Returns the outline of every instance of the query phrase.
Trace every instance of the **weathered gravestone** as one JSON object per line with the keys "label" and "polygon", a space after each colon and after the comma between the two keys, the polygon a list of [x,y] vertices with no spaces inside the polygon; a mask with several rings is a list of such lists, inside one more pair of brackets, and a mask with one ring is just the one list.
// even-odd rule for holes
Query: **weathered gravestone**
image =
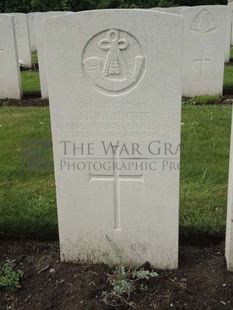
{"label": "weathered gravestone", "polygon": [[[61,252],[61,261],[102,262],[120,262],[120,253],[124,264],[140,264],[148,260],[157,268],[176,268],[178,264],[178,220],[179,198],[179,159],[181,95],[182,39],[182,17],[150,10],[102,10],[77,13],[66,16],[48,19],[45,24],[47,67],[52,125]],[[113,255],[115,246],[119,255]]]}
{"label": "weathered gravestone", "polygon": [[198,7],[186,8],[183,9],[184,25],[184,38],[183,61],[183,96],[208,95],[221,95],[223,88],[224,60],[226,41],[226,26],[227,12],[224,7],[216,6],[196,6]]}
{"label": "weathered gravestone", "polygon": [[35,26],[35,16],[39,13],[37,12],[32,12],[27,14],[29,30],[29,34],[30,40],[31,51],[34,52],[38,49],[36,47],[36,43]]}
{"label": "weathered gravestone", "polygon": [[52,12],[48,12],[42,13],[37,14],[34,18],[34,22],[36,41],[37,50],[39,69],[40,84],[41,94],[42,98],[48,98],[48,86],[47,81],[46,64],[45,60],[44,39],[44,27],[43,22],[46,18],[67,14],[66,12],[61,12],[56,11]]}
{"label": "weathered gravestone", "polygon": [[24,62],[24,63],[27,67],[31,67],[32,65],[31,51],[29,35],[28,22],[27,15],[22,13],[11,13],[10,15],[14,16],[14,21],[16,34],[17,46],[19,59]]}
{"label": "weathered gravestone", "polygon": [[17,52],[15,31],[14,24],[14,20],[12,16],[5,15],[1,14],[0,17],[0,69],[1,67],[0,74],[0,98],[4,98],[21,99],[21,82],[18,61],[18,56]]}

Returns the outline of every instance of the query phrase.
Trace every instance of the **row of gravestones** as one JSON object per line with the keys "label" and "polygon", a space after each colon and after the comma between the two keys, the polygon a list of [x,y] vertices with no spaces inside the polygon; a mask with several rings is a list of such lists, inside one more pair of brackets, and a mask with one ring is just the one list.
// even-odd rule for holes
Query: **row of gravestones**
{"label": "row of gravestones", "polygon": [[[40,68],[40,80],[42,93],[44,98],[48,97],[45,62],[43,48],[43,25],[42,20],[50,16],[55,16],[60,14],[64,14],[64,12],[47,12],[45,13],[33,13],[25,14],[21,13],[3,14],[0,15],[0,65],[1,69],[0,76],[0,98],[5,98],[20,99],[22,96],[22,86],[19,66],[23,66],[28,68],[32,68],[32,52],[38,51],[38,55]],[[40,18],[35,18],[40,15]]]}
{"label": "row of gravestones", "polygon": [[[230,48],[232,20],[232,16],[233,6],[229,5],[227,6],[201,6],[190,8],[185,7],[169,8],[154,8],[151,10],[182,15],[184,19],[183,43],[183,68],[182,93],[184,96],[205,95],[221,95],[223,90],[224,58],[227,63],[230,57]],[[1,26],[0,39],[1,46],[0,63],[3,67],[2,76],[3,83],[1,85],[0,98],[8,98],[20,99],[22,93],[21,80],[18,68],[18,61],[28,67],[31,67],[31,52],[37,50],[38,56],[41,94],[42,98],[48,98],[47,71],[44,49],[44,41],[43,22],[46,18],[71,13],[67,12],[48,12],[44,13],[31,13],[27,14],[16,13],[12,14],[14,21],[9,16],[3,15],[0,16],[0,22]],[[173,57],[167,50],[163,57]]]}
{"label": "row of gravestones", "polygon": [[[153,10],[105,10],[82,12],[75,14],[66,14],[45,20],[41,38],[45,61],[49,93],[54,157],[61,257],[62,261],[85,262],[120,262],[126,265],[141,264],[148,260],[155,268],[176,268],[178,264],[179,190],[180,133],[181,117],[181,95],[184,90],[184,81],[194,94],[196,88],[202,89],[204,78],[208,73],[210,88],[221,94],[220,76],[222,80],[224,57],[227,13],[224,7],[210,6],[182,9],[182,15],[170,14]],[[233,211],[232,188],[233,178],[230,173],[226,247],[226,256],[229,270],[233,270]],[[195,79],[185,75],[182,86],[182,67],[188,66]],[[12,17],[4,17],[12,25]]]}

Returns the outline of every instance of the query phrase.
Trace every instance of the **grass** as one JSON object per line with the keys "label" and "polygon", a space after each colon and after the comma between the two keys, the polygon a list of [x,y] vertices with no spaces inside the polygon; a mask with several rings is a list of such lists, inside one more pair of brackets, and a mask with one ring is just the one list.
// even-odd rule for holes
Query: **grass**
{"label": "grass", "polygon": [[227,94],[233,94],[233,66],[225,66],[224,79],[224,93]]}
{"label": "grass", "polygon": [[220,96],[213,96],[207,95],[204,95],[200,96],[195,96],[191,98],[183,100],[185,104],[194,105],[201,105],[218,104],[220,102],[221,98]]}
{"label": "grass", "polygon": [[32,55],[32,63],[34,64],[38,64],[38,59],[37,52],[33,52]]}
{"label": "grass", "polygon": [[230,61],[233,62],[233,47],[231,47],[230,52]]}
{"label": "grass", "polygon": [[[23,91],[24,96],[40,96],[40,89],[39,72],[37,71],[21,71],[21,75]],[[32,62],[34,65],[38,64],[38,59],[36,51],[35,53],[32,53]]]}
{"label": "grass", "polygon": [[47,108],[2,108],[0,116],[0,160],[1,164],[0,171],[1,176],[0,181],[0,232],[10,234],[45,237],[43,236],[51,237],[57,234],[57,223],[55,197],[55,188],[53,171],[23,171],[21,168],[21,160],[22,142],[26,140],[37,140],[46,139],[51,140],[49,112]]}
{"label": "grass", "polygon": [[39,72],[29,71],[21,71],[22,84],[24,96],[37,95],[39,96],[40,94],[40,87],[39,76]]}
{"label": "grass", "polygon": [[230,139],[231,106],[189,106],[187,105],[183,107],[182,120],[182,141],[181,164],[181,179],[180,202],[181,207],[180,218],[183,231],[202,233],[224,234],[225,230],[225,216],[227,200],[228,166],[228,162]]}
{"label": "grass", "polygon": [[[225,219],[227,196],[228,162],[230,132],[231,106],[220,105],[200,106],[184,105],[182,112],[182,147],[181,160],[180,213],[180,226],[181,232],[204,233],[223,235],[225,231]],[[0,171],[1,175],[0,182],[0,234],[15,234],[19,236],[36,236],[42,238],[57,237],[57,223],[54,176],[53,171],[26,171],[21,168],[22,140],[51,140],[49,108],[28,108],[2,107],[0,117],[0,158],[1,166]],[[49,152],[51,157],[51,146]]]}

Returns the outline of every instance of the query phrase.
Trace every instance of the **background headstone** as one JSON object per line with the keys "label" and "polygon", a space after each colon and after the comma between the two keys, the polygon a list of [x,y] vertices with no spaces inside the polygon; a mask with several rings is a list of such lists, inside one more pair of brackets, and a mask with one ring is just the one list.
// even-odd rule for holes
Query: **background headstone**
{"label": "background headstone", "polygon": [[[114,244],[121,252],[123,264],[139,264],[149,261],[154,267],[171,269],[178,267],[178,220],[179,198],[179,154],[181,103],[182,39],[183,33],[181,16],[145,10],[99,10],[79,13],[45,20],[46,50],[48,79],[52,125],[61,254],[62,261],[103,262],[109,263],[109,256],[111,261],[119,263],[120,257],[112,253]],[[110,142],[114,145],[120,144],[123,148],[117,148],[116,154],[106,149]],[[138,144],[140,154],[132,151],[132,143]],[[164,148],[166,143],[171,146],[172,152],[166,152]],[[113,169],[119,166],[123,169]]]}
{"label": "background headstone", "polygon": [[17,44],[18,52],[19,59],[24,62],[27,67],[31,67],[32,65],[31,51],[29,35],[28,22],[27,15],[22,13],[11,13],[11,14],[14,18],[15,27]]}
{"label": "background headstone", "polygon": [[30,39],[31,51],[34,52],[37,50],[36,46],[36,42],[35,27],[34,22],[35,24],[35,15],[39,13],[37,12],[32,12],[27,14],[29,29],[29,35]]}
{"label": "background headstone", "polygon": [[230,49],[231,43],[232,19],[232,12],[233,6],[232,8],[229,6],[223,5],[225,6],[220,5],[219,7],[222,7],[226,9],[227,13],[226,25],[226,29],[224,35],[226,39],[225,44],[225,63],[228,63],[230,60]]}
{"label": "background headstone", "polygon": [[46,18],[67,14],[66,12],[61,12],[55,11],[57,12],[51,12],[39,13],[35,16],[34,21],[36,40],[37,52],[38,58],[39,70],[40,84],[41,94],[42,98],[48,98],[48,87],[46,69],[45,51],[44,48],[44,27],[43,22]]}
{"label": "background headstone", "polygon": [[184,25],[184,38],[183,61],[183,96],[208,95],[221,95],[223,88],[224,62],[224,58],[226,42],[226,35],[225,37],[226,29],[227,12],[224,7],[216,6],[196,6],[198,7],[186,8],[183,9]]}
{"label": "background headstone", "polygon": [[14,25],[14,21],[13,17],[1,14],[0,17],[0,69],[1,67],[0,74],[0,98],[4,98],[21,99],[21,82],[18,61],[18,56],[17,52],[15,30]]}
{"label": "background headstone", "polygon": [[225,62],[229,62],[230,60],[230,51],[231,43],[232,27],[233,10],[233,7],[228,6],[227,17],[227,22],[226,39],[226,47],[225,58]]}
{"label": "background headstone", "polygon": [[[232,12],[231,26],[231,46],[233,46],[233,14]],[[228,2],[228,8],[229,6],[232,10],[233,13],[233,2]]]}

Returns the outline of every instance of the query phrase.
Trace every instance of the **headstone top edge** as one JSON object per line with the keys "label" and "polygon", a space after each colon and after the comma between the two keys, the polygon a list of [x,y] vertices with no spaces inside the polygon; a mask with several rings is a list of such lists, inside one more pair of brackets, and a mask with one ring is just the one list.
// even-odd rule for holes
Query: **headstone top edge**
{"label": "headstone top edge", "polygon": [[105,9],[103,10],[93,10],[77,12],[67,12],[67,14],[57,15],[58,16],[45,17],[44,21],[43,21],[45,24],[67,19],[73,18],[74,19],[80,17],[95,16],[100,15],[98,16],[105,15],[111,15],[115,14],[117,17],[117,14],[121,14],[142,13],[153,16],[157,15],[158,16],[169,16],[174,19],[174,21],[184,20],[182,16],[178,14],[173,14],[169,12],[159,11],[147,9]]}

